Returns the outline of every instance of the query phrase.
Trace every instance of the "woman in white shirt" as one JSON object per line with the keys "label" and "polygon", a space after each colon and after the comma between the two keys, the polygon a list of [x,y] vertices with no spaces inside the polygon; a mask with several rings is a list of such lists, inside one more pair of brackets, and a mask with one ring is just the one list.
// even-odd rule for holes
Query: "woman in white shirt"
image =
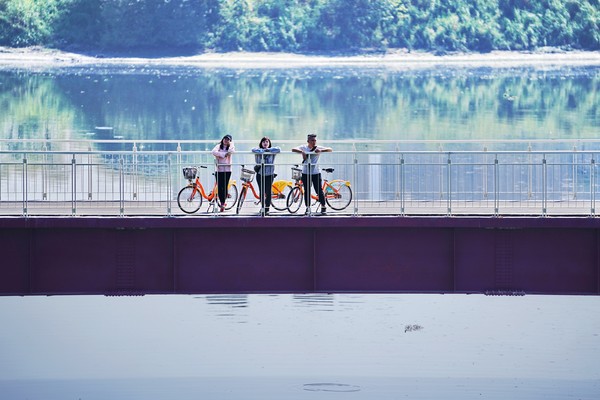
{"label": "woman in white shirt", "polygon": [[227,134],[222,139],[219,144],[218,144],[213,148],[212,153],[216,160],[217,164],[217,185],[218,195],[220,202],[220,212],[224,211],[224,209],[227,197],[227,190],[231,174],[231,161],[232,155],[235,151],[235,147],[233,143],[231,135]]}

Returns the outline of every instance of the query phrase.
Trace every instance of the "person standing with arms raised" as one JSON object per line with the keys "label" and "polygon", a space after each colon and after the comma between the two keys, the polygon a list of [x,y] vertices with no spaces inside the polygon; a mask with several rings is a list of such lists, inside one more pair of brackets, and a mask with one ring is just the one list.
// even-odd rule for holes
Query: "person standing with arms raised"
{"label": "person standing with arms raised", "polygon": [[265,136],[259,141],[259,146],[252,149],[252,151],[255,155],[257,178],[261,201],[261,215],[268,215],[270,209],[272,193],[271,187],[274,179],[274,162],[276,154],[281,152],[280,147],[272,147],[270,138]]}
{"label": "person standing with arms raised", "polygon": [[320,146],[317,145],[317,134],[307,134],[307,144],[292,149],[293,152],[302,154],[303,160],[302,177],[302,181],[305,187],[304,194],[306,209],[306,214],[310,214],[310,184],[314,189],[314,193],[318,193],[318,198],[321,205],[321,215],[326,213],[325,197],[322,188],[322,179],[317,165],[320,153],[327,152],[333,152],[332,148]]}
{"label": "person standing with arms raised", "polygon": [[221,139],[220,143],[213,148],[212,153],[216,160],[217,164],[217,187],[220,204],[220,211],[223,212],[224,210],[227,197],[227,190],[231,174],[231,161],[232,155],[235,151],[235,147],[233,143],[231,135],[227,134]]}

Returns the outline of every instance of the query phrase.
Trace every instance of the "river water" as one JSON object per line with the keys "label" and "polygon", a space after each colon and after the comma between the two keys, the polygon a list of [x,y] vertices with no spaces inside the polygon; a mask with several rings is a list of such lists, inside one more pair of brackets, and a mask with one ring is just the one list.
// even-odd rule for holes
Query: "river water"
{"label": "river water", "polygon": [[322,140],[368,139],[419,140],[475,140],[596,139],[600,125],[598,103],[600,84],[600,67],[565,66],[510,68],[464,67],[457,66],[415,69],[326,67],[271,69],[200,68],[165,66],[97,66],[37,69],[0,68],[0,99],[4,110],[0,115],[0,139],[96,139],[157,140],[220,139],[226,132],[238,139],[257,141],[263,134],[277,139],[304,139],[307,132],[317,132]]}
{"label": "river water", "polygon": [[[380,399],[600,399],[600,326],[598,297],[544,296],[493,297],[473,295],[276,294],[260,295],[107,297],[77,296],[0,298],[0,396],[4,399],[60,400],[75,399]],[[378,68],[229,69],[221,68],[88,66],[84,67],[31,69],[9,68],[0,69],[0,139],[79,139],[156,140],[219,139],[225,132],[252,142],[267,134],[275,140],[299,139],[301,144],[307,132],[316,132],[323,141],[352,139],[397,140],[520,140],[563,139],[574,143],[597,138],[600,125],[600,67],[488,68],[445,67],[409,70]]]}
{"label": "river water", "polygon": [[522,296],[347,294],[282,294],[274,295],[232,295],[108,297],[93,296],[16,297],[0,298],[0,320],[5,321],[0,332],[0,390],[3,399],[86,400],[119,399],[342,399],[597,399],[600,395],[600,320],[597,316],[600,300],[598,296]]}

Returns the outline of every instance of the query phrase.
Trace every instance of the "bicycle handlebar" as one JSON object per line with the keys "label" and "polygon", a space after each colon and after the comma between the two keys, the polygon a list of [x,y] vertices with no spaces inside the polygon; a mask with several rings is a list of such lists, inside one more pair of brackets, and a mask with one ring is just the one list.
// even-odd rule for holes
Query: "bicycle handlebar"
{"label": "bicycle handlebar", "polygon": [[[323,168],[322,171],[324,171],[328,173],[331,173],[335,171],[335,169],[333,168]],[[299,166],[298,164],[294,164],[294,167],[298,168]]]}

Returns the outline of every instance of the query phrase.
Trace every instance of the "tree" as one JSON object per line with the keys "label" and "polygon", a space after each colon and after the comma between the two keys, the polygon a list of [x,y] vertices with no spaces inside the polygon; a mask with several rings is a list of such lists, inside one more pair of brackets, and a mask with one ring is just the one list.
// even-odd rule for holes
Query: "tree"
{"label": "tree", "polygon": [[4,0],[0,2],[0,44],[15,47],[20,47],[43,44],[49,40],[52,31],[51,29],[54,19],[57,15],[57,4],[56,0]]}
{"label": "tree", "polygon": [[103,32],[104,24],[102,17],[102,0],[60,0],[60,8],[64,11],[60,17],[56,19],[53,31],[52,40],[53,44],[59,47],[72,47],[85,49],[98,47]]}
{"label": "tree", "polygon": [[251,30],[250,8],[247,0],[223,0],[220,10],[219,27],[216,33],[216,46],[223,50],[232,51],[238,51],[247,49],[250,43],[249,39]]}

